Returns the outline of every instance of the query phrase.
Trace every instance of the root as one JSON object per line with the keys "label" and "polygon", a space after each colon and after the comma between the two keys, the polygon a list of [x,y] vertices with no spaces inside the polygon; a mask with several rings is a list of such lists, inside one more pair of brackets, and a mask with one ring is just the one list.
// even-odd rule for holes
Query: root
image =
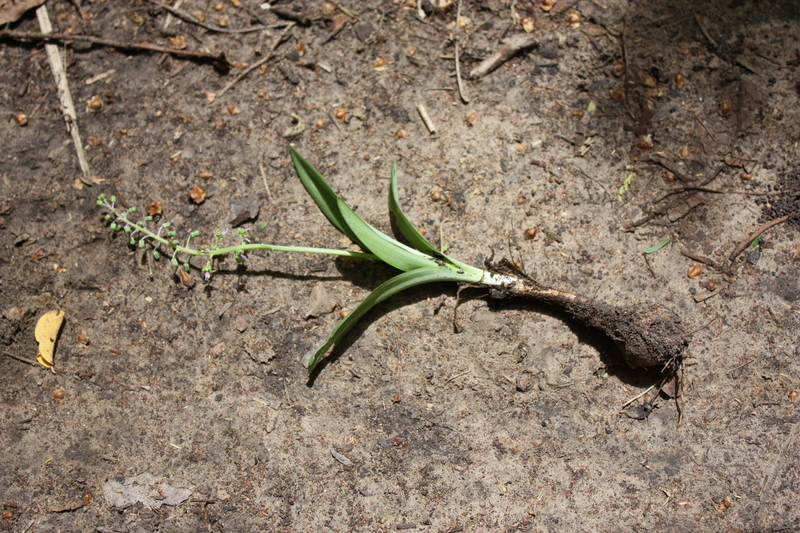
{"label": "root", "polygon": [[516,277],[520,282],[492,290],[491,295],[497,298],[522,298],[550,304],[561,308],[588,326],[600,330],[614,341],[630,368],[651,368],[660,366],[667,370],[675,370],[682,360],[683,354],[688,345],[688,336],[678,316],[662,306],[649,303],[618,307],[571,293],[544,286],[518,270],[506,260],[501,260],[499,264],[491,266],[497,272]]}

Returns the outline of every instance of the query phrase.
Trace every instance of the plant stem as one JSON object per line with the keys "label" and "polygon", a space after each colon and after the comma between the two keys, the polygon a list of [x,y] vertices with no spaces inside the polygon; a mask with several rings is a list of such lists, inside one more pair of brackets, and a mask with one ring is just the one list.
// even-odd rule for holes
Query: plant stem
{"label": "plant stem", "polygon": [[[246,243],[214,249],[196,249],[176,244],[159,234],[153,232],[143,225],[131,221],[123,214],[111,211],[116,215],[118,222],[130,226],[134,232],[138,232],[153,240],[178,252],[192,256],[213,257],[237,252],[253,250],[265,250],[333,255],[374,260],[379,259],[374,254],[335,249],[294,246],[287,246],[258,243]],[[113,205],[105,204],[108,208],[113,209]]]}

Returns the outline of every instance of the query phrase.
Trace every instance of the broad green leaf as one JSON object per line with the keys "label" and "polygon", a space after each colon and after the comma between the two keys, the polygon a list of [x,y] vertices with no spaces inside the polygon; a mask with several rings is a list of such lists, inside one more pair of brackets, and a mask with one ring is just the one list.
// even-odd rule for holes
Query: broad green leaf
{"label": "broad green leaf", "polygon": [[417,229],[409,220],[403,212],[399,203],[397,172],[396,164],[393,164],[391,174],[389,196],[389,209],[395,216],[397,225],[399,230],[414,248],[423,253],[434,257],[448,264],[456,269],[464,270],[475,274],[479,270],[446,256],[432,245]]}
{"label": "broad green leaf", "polygon": [[346,223],[339,208],[339,197],[317,169],[298,153],[294,147],[290,145],[289,149],[296,172],[308,193],[325,216],[333,225],[357,244],[362,245],[362,243]]}
{"label": "broad green leaf", "polygon": [[359,217],[345,202],[339,199],[339,209],[348,227],[352,230],[363,245],[382,260],[394,267],[404,271],[408,271],[423,268],[429,268],[436,265],[434,259],[389,237],[372,226]]}
{"label": "broad green leaf", "polygon": [[403,235],[414,248],[426,254],[439,257],[440,253],[417,229],[408,219],[402,210],[399,201],[397,174],[397,164],[392,164],[389,194],[389,210],[394,214],[398,228]]}
{"label": "broad green leaf", "polygon": [[328,350],[342,339],[366,312],[379,303],[391,296],[403,290],[426,283],[448,281],[471,281],[468,276],[460,275],[449,269],[436,267],[418,269],[402,273],[386,281],[375,289],[352,311],[342,320],[338,323],[325,343],[319,347],[311,358],[307,366],[309,373],[313,371]]}

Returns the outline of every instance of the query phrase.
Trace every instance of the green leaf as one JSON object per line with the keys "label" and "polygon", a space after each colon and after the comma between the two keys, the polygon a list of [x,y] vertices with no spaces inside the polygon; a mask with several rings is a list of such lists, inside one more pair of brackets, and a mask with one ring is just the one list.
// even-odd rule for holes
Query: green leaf
{"label": "green leaf", "polygon": [[403,271],[434,267],[436,264],[433,258],[403,244],[379,231],[359,217],[345,202],[339,199],[339,210],[348,226],[355,234],[361,243],[381,260]]}
{"label": "green leaf", "polygon": [[333,225],[357,244],[363,245],[345,221],[339,208],[339,197],[317,169],[298,153],[294,147],[290,145],[289,148],[292,160],[297,174],[307,191],[318,207]]}
{"label": "green leaf", "polygon": [[389,196],[389,210],[394,214],[398,228],[403,235],[415,249],[423,253],[434,257],[448,263],[456,269],[461,269],[466,271],[470,271],[474,274],[475,268],[460,262],[444,255],[443,251],[441,252],[426,239],[409,220],[403,212],[399,203],[397,172],[396,164],[393,164],[391,174]]}
{"label": "green leaf", "polygon": [[619,189],[618,194],[619,196],[623,196],[628,190],[635,177],[635,173],[630,173],[625,179],[622,185]]}
{"label": "green leaf", "polygon": [[671,239],[668,235],[666,238],[657,244],[646,248],[644,249],[644,253],[647,254],[651,254],[667,245],[671,240]]}
{"label": "green leaf", "polygon": [[391,296],[403,290],[426,283],[448,281],[467,281],[471,279],[466,275],[461,275],[449,269],[435,267],[418,269],[402,273],[386,281],[375,289],[352,311],[342,320],[338,323],[325,343],[317,349],[307,364],[308,373],[312,373],[327,351],[342,339],[366,312],[379,303]]}
{"label": "green leaf", "polygon": [[414,248],[428,255],[439,256],[440,252],[425,238],[409,220],[403,212],[399,203],[398,185],[397,176],[397,167],[396,163],[392,165],[391,174],[389,196],[389,208],[392,214],[394,214],[398,228],[403,235]]}

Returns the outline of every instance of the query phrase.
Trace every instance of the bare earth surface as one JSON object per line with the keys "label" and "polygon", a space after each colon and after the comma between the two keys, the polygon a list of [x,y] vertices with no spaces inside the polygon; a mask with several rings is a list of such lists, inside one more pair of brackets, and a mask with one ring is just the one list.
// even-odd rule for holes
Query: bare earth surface
{"label": "bare earth surface", "polygon": [[[292,26],[254,1],[185,0],[179,9],[232,29],[267,23],[267,33],[222,34],[173,18],[149,1],[47,2],[54,29],[128,43],[146,42],[223,53],[236,66],[227,74],[184,58],[74,43],[60,44],[89,161],[99,183],[81,187],[76,151],[66,130],[44,45],[5,39],[0,46],[0,247],[0,399],[0,530],[132,532],[331,531],[713,531],[800,531],[800,309],[798,212],[800,175],[800,11],[795,2],[562,0],[547,14],[536,2],[464,1],[464,26],[454,31],[455,8],[419,19],[413,1],[275,2],[300,21]],[[479,266],[493,252],[520,264],[540,282],[616,304],[656,301],[680,315],[691,336],[680,401],[651,390],[623,409],[623,404],[661,381],[660,374],[627,369],[611,342],[552,307],[489,299],[483,290],[466,290],[457,316],[464,332],[453,331],[456,286],[431,284],[403,293],[368,314],[310,383],[300,361],[371,290],[396,272],[371,262],[272,252],[252,254],[245,269],[229,260],[207,285],[193,269],[193,288],[182,282],[167,260],[156,261],[107,228],[94,201],[102,191],[140,209],[157,201],[182,235],[199,229],[198,245],[232,224],[241,198],[256,202],[263,242],[342,248],[353,246],[324,220],[295,177],[287,149],[291,141],[371,224],[391,232],[386,201],[390,163],[398,162],[404,210],[435,244],[449,244],[451,256]],[[519,35],[525,16],[533,17],[538,45],[478,80],[466,76],[508,36]],[[6,355],[36,359],[35,320],[51,308],[67,312],[52,372]],[[758,243],[729,261],[730,253],[762,224],[786,215],[793,217],[766,230]],[[305,319],[315,290],[338,305],[332,313]],[[274,56],[222,95],[211,97],[275,46]],[[453,37],[457,37],[467,105],[456,92]],[[32,10],[10,29],[39,32]],[[423,103],[437,130],[431,135],[415,109]],[[189,198],[195,185],[209,193],[200,205]],[[646,256],[643,251],[668,237],[670,244]],[[704,266],[681,251],[712,261]]]}

